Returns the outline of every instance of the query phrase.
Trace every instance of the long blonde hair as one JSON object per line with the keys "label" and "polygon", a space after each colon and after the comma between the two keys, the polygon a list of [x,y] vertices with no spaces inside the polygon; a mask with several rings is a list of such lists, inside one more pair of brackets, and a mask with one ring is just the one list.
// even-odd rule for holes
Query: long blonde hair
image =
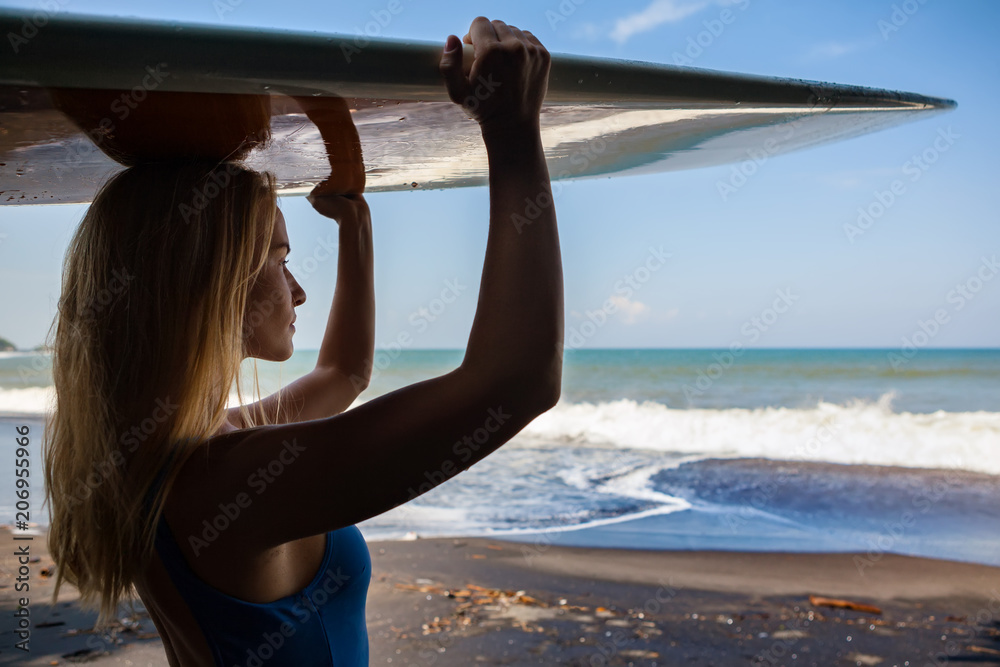
{"label": "long blonde hair", "polygon": [[[227,400],[233,383],[243,404],[239,380],[246,330],[247,293],[266,262],[276,216],[274,176],[256,173],[235,163],[186,162],[136,165],[117,174],[102,187],[72,238],[64,263],[59,312],[49,333],[56,404],[46,419],[43,448],[46,501],[50,504],[49,551],[58,566],[53,604],[64,580],[78,587],[83,605],[100,610],[96,627],[104,627],[114,618],[119,602],[135,600],[134,582],[152,556],[156,523],[181,464],[225,422]],[[266,422],[264,416],[240,407],[244,427]]]}

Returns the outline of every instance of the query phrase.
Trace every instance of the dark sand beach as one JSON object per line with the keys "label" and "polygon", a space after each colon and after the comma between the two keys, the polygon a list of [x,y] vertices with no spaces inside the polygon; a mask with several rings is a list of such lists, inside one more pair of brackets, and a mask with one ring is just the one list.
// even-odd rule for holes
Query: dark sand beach
{"label": "dark sand beach", "polygon": [[[477,538],[443,538],[369,543],[374,569],[367,605],[372,665],[886,665],[1000,665],[1000,568],[886,554],[859,571],[856,555],[627,550],[563,547]],[[41,573],[52,566],[41,534],[31,541],[30,585],[31,653],[15,649],[17,562],[13,537],[7,528],[0,530],[3,557],[0,566],[0,664],[47,665],[73,664],[159,666],[168,664],[154,626],[141,610],[108,635],[90,633],[95,614],[80,610],[75,589],[65,589],[55,607],[49,604],[54,579]],[[832,607],[812,595],[866,605],[857,609]]]}

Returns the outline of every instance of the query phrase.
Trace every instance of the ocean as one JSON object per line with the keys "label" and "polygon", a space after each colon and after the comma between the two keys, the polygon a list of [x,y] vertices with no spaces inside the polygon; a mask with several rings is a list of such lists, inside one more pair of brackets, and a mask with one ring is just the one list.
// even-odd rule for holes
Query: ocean
{"label": "ocean", "polygon": [[[451,480],[406,504],[358,525],[369,541],[479,535],[521,541],[537,551],[553,544],[658,549],[715,549],[860,552],[873,563],[885,553],[899,553],[1000,565],[1000,350],[878,350],[756,349],[752,350],[566,349],[561,400],[495,453]],[[48,520],[41,506],[41,419],[53,395],[47,355],[29,353],[0,353],[0,440],[8,453],[0,458],[0,523],[14,520],[14,427],[28,423],[32,434],[32,519],[44,526]],[[373,382],[357,403],[454,369],[462,361],[462,350],[380,350]],[[262,390],[269,393],[312,369],[318,352],[305,349],[283,364],[257,362]]]}

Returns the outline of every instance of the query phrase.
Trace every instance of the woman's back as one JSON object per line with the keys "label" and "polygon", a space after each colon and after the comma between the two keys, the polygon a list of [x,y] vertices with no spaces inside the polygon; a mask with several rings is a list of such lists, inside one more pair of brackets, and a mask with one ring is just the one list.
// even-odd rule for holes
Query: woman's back
{"label": "woman's back", "polygon": [[[292,542],[262,553],[251,553],[245,548],[233,548],[224,540],[214,541],[230,521],[239,521],[237,502],[220,508],[219,515],[201,518],[184,501],[192,496],[192,489],[205,489],[204,480],[195,480],[194,455],[182,469],[156,528],[155,555],[137,588],[162,636],[172,663],[222,666],[263,664],[284,665],[367,665],[369,648],[365,619],[365,603],[371,575],[371,563],[367,546],[359,530],[354,525]],[[240,432],[222,437],[230,441],[238,439]]]}

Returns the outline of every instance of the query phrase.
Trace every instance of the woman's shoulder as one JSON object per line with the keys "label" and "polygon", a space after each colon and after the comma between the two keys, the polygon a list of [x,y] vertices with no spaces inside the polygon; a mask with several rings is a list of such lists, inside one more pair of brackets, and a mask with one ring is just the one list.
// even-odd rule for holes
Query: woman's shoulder
{"label": "woman's shoulder", "polygon": [[[230,508],[230,513],[240,506],[239,497],[219,484],[219,479],[227,474],[226,465],[237,466],[239,457],[233,455],[234,450],[244,443],[255,433],[259,431],[258,427],[216,433],[201,440],[178,466],[172,483],[167,492],[160,521],[166,520],[173,533],[184,535],[195,535],[200,533],[203,522],[206,518],[212,518],[223,508]],[[220,540],[215,552],[225,552],[224,544],[229,540]]]}
{"label": "woman's shoulder", "polygon": [[202,439],[179,465],[167,502],[172,507],[183,510],[186,504],[189,508],[211,502],[215,489],[211,483],[212,477],[220,473],[220,466],[224,466],[231,453],[263,427],[253,427],[241,429],[223,430]]}

